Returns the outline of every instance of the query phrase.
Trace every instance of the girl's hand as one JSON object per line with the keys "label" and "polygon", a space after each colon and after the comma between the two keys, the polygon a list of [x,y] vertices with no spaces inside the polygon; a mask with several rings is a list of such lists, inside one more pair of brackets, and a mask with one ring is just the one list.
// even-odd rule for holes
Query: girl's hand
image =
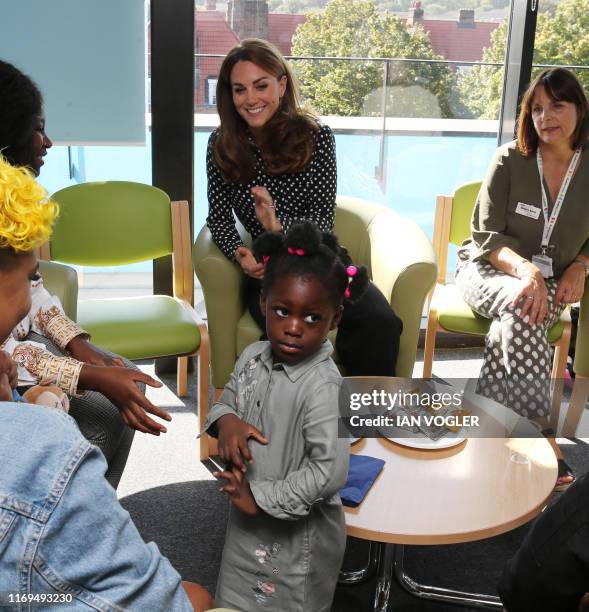
{"label": "girl's hand", "polygon": [[267,444],[268,440],[264,436],[258,429],[242,420],[233,414],[225,414],[217,420],[218,440],[218,448],[220,456],[225,462],[230,463],[239,470],[246,471],[246,466],[244,460],[249,463],[253,462],[248,443],[250,437],[262,444]]}
{"label": "girl's hand", "polygon": [[162,383],[141,372],[130,368],[113,366],[109,367],[84,365],[81,370],[78,386],[83,389],[92,389],[100,392],[111,400],[119,409],[123,420],[127,426],[142,432],[159,436],[167,431],[165,427],[149,417],[146,413],[150,413],[170,422],[172,417],[165,411],[153,405],[139,389],[135,383],[139,381],[153,387],[161,387]]}
{"label": "girl's hand", "polygon": [[112,356],[106,353],[99,348],[95,346],[84,336],[75,336],[68,344],[66,348],[76,360],[92,365],[101,366],[114,366],[125,367],[125,364],[120,357]]}
{"label": "girl's hand", "polygon": [[[16,363],[7,352],[0,350],[0,374],[6,374],[11,390],[16,388],[18,384],[18,367]],[[10,395],[12,400],[12,392]]]}
{"label": "girl's hand", "polygon": [[542,324],[548,312],[548,293],[544,279],[539,271],[538,272],[524,276],[520,280],[520,286],[511,304],[513,309],[519,304],[521,308],[520,313],[520,318],[524,319],[525,315],[529,315],[529,321],[530,325]]}
{"label": "girl's hand", "polygon": [[244,246],[240,246],[235,252],[235,258],[241,267],[244,273],[248,276],[259,279],[263,278],[264,274],[264,264],[257,262],[252,252]]}
{"label": "girl's hand", "polygon": [[281,231],[282,227],[276,216],[275,207],[272,197],[266,188],[262,186],[256,186],[251,189],[255,204],[255,213],[258,220],[263,227],[268,231]]}
{"label": "girl's hand", "polygon": [[583,296],[585,281],[585,267],[579,262],[572,262],[567,268],[558,282],[555,297],[555,302],[558,306],[562,303],[574,303],[579,301]]}
{"label": "girl's hand", "polygon": [[221,472],[214,472],[213,475],[218,478],[222,478],[227,480],[227,484],[222,487],[221,491],[227,493],[232,504],[243,513],[250,516],[255,516],[260,510],[256,503],[249,484],[244,475],[238,468],[232,466],[232,469]]}

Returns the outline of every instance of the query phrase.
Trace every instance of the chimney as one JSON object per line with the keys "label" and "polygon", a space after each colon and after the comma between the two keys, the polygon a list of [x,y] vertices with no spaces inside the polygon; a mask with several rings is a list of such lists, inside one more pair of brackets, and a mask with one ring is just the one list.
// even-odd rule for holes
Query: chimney
{"label": "chimney", "polygon": [[464,9],[464,8],[459,11],[458,27],[469,28],[475,28],[475,13],[474,9]]}
{"label": "chimney", "polygon": [[255,37],[264,39],[268,39],[268,5],[267,0],[229,0],[227,4],[227,20],[228,24],[240,40],[250,37]]}
{"label": "chimney", "polygon": [[422,7],[422,3],[421,0],[416,0],[413,5],[410,9],[408,15],[407,22],[409,25],[413,25],[417,23],[422,23],[424,18],[424,11]]}
{"label": "chimney", "polygon": [[216,11],[216,0],[206,0],[206,2],[205,7],[207,11]]}

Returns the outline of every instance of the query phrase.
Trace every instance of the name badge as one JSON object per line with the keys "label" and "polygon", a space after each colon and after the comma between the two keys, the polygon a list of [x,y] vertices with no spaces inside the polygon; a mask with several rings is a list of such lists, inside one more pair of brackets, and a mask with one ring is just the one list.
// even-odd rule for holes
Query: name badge
{"label": "name badge", "polygon": [[553,275],[552,258],[546,255],[542,254],[537,254],[532,256],[532,263],[537,266],[541,273],[544,278],[551,278]]}
{"label": "name badge", "polygon": [[537,220],[540,215],[541,209],[532,205],[521,202],[518,202],[515,212],[518,214]]}

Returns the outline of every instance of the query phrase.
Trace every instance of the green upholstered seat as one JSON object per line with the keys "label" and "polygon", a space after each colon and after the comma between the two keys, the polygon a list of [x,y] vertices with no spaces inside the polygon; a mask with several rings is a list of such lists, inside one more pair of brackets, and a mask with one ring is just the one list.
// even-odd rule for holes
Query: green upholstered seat
{"label": "green upholstered seat", "polygon": [[178,394],[186,394],[187,356],[195,354],[203,343],[206,349],[199,352],[199,403],[206,403],[208,394],[208,340],[202,343],[207,333],[205,324],[200,321],[191,305],[193,298],[193,274],[191,262],[190,222],[187,202],[172,202],[166,193],[150,185],[124,181],[86,182],[57,191],[52,197],[61,207],[50,245],[50,257],[66,263],[89,266],[108,266],[123,265],[172,255],[174,282],[174,297],[156,295],[100,300],[85,300],[79,304],[78,321],[91,335],[96,344],[130,359],[178,356]]}
{"label": "green upholstered seat", "polygon": [[[396,369],[399,376],[411,376],[413,369],[424,301],[435,279],[436,270],[432,245],[416,223],[381,205],[351,197],[338,196],[335,225],[335,230],[342,244],[346,246],[355,262],[366,265],[373,280],[388,299],[404,325]],[[238,265],[228,260],[213,242],[207,226],[201,230],[194,246],[193,259],[196,273],[201,283],[206,305],[211,341],[211,365],[214,388],[221,389],[228,380],[237,357],[248,344],[259,339],[261,332],[244,307],[243,296],[243,275]],[[330,333],[330,340],[334,341],[336,333]]]}
{"label": "green upholstered seat", "polygon": [[[473,311],[463,300],[455,284],[438,285],[431,305],[437,310],[439,323],[446,331],[474,335],[486,335],[491,325],[491,320]],[[560,319],[550,328],[548,338],[550,343],[556,342],[562,335],[564,324]]]}
{"label": "green upholstered seat", "polygon": [[158,295],[124,298],[81,300],[78,306],[78,323],[91,334],[94,343],[113,352],[132,360],[194,353],[200,347],[200,333],[197,320],[192,310],[185,307],[181,301],[169,296]]}
{"label": "green upholstered seat", "polygon": [[[473,182],[460,186],[452,196],[437,196],[434,232],[434,243],[439,266],[438,282],[430,301],[428,320],[425,343],[423,376],[427,377],[431,376],[436,334],[440,331],[482,336],[487,335],[492,321],[473,311],[463,300],[455,284],[446,284],[446,264],[448,244],[459,246],[470,236],[470,226],[472,214],[481,183]],[[566,312],[549,330],[548,338],[550,343],[555,344],[564,339],[558,351],[558,357],[561,363],[568,349],[568,330],[565,334],[565,322],[569,319]]]}
{"label": "green upholstered seat", "polygon": [[53,295],[59,298],[66,314],[70,319],[76,321],[77,317],[78,279],[76,271],[69,266],[55,262],[43,261],[39,261],[39,271],[43,279],[45,288]]}
{"label": "green upholstered seat", "polygon": [[[366,265],[373,281],[387,298],[404,325],[396,368],[398,376],[411,376],[415,360],[422,312],[425,299],[435,281],[436,268],[433,250],[430,242],[415,222],[381,205],[351,197],[338,196],[335,224],[335,231],[355,262]],[[229,379],[237,358],[246,346],[260,338],[261,332],[244,306],[243,275],[238,265],[228,260],[213,242],[210,232],[205,225],[199,233],[193,249],[194,268],[202,286],[206,306],[211,344],[211,366],[213,385],[218,393]],[[201,460],[209,456],[207,443],[201,437]],[[241,227],[237,227],[247,244],[251,241]],[[330,340],[335,343],[336,330],[329,333]],[[206,414],[202,413],[198,416],[202,426]],[[338,362],[336,353],[333,358]]]}

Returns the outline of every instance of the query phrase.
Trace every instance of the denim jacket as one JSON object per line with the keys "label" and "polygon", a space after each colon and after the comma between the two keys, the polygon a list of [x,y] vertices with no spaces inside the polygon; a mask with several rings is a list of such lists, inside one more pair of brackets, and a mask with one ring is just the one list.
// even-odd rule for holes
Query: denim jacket
{"label": "denim jacket", "polygon": [[79,432],[73,419],[63,412],[24,403],[0,402],[0,610],[47,610],[154,611],[193,611],[182,585],[180,577],[154,543],[145,544],[127,512],[118,503],[115,492],[105,479],[106,462],[100,450],[87,442]]}

